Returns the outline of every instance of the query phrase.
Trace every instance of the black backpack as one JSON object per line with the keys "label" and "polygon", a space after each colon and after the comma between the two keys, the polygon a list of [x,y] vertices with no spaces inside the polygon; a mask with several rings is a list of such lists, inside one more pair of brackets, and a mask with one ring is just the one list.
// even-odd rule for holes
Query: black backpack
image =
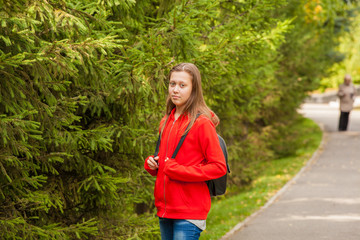
{"label": "black backpack", "polygon": [[226,161],[227,171],[225,175],[219,178],[206,181],[210,194],[210,196],[217,196],[225,194],[226,190],[227,180],[227,176],[229,172],[230,174],[230,168],[228,162],[228,154],[226,144],[223,138],[219,135],[218,136],[219,142]]}
{"label": "black backpack", "polygon": [[[209,190],[210,196],[217,196],[222,195],[226,192],[227,176],[229,172],[230,174],[230,170],[228,162],[228,157],[227,148],[224,140],[219,134],[218,136],[219,142],[226,161],[227,171],[225,175],[219,178],[206,181]],[[172,156],[172,159],[175,159],[176,156],[186,137],[188,133],[188,132],[182,136]],[[160,143],[160,135],[159,135],[154,156],[155,157],[158,155]],[[185,131],[186,132],[189,126],[190,125],[188,125]]]}

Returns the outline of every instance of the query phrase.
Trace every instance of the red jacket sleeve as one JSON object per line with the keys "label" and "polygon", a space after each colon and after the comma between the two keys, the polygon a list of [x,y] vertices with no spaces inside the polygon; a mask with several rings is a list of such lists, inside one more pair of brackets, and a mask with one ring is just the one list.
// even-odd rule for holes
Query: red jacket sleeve
{"label": "red jacket sleeve", "polygon": [[177,180],[187,182],[196,182],[205,181],[218,178],[226,174],[227,169],[226,165],[225,158],[221,149],[216,131],[214,125],[209,121],[202,121],[197,129],[202,153],[205,157],[206,161],[207,162],[198,164],[199,165],[186,166],[178,164],[175,159],[170,159],[166,161],[164,168],[164,173],[173,180]]}
{"label": "red jacket sleeve", "polygon": [[147,161],[150,157],[154,157],[155,156],[151,156],[147,157],[144,163],[144,166],[145,170],[153,176],[157,176],[158,169],[157,171],[157,169],[155,170],[150,169],[150,167],[148,165]]}

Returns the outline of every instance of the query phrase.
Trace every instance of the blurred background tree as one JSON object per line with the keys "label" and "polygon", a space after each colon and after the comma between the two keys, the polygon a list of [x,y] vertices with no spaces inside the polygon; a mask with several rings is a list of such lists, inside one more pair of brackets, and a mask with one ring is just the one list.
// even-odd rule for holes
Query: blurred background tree
{"label": "blurred background tree", "polygon": [[360,58],[358,53],[360,48],[360,26],[359,7],[347,10],[348,14],[348,18],[341,19],[341,23],[346,21],[346,27],[343,29],[345,30],[339,39],[339,44],[336,49],[342,56],[343,60],[336,63],[328,69],[328,73],[327,76],[321,79],[320,90],[324,91],[326,89],[337,89],[340,84],[343,83],[344,77],[347,74],[351,74],[354,84],[360,84]]}

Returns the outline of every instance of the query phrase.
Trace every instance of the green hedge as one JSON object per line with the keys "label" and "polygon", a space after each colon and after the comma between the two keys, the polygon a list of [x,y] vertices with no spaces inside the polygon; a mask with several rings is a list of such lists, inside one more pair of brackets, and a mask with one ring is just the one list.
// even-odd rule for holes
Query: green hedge
{"label": "green hedge", "polygon": [[338,17],[346,18],[346,5],[340,1],[255,0],[245,1],[210,0],[141,0],[0,0],[0,231],[4,239],[58,239],[157,238],[157,223],[155,218],[152,191],[154,179],[143,171],[143,159],[153,152],[158,124],[164,112],[168,70],[175,64],[186,61],[195,63],[202,72],[205,97],[208,104],[221,118],[219,131],[227,141],[232,169],[231,182],[237,186],[248,184],[254,176],[250,166],[254,162],[269,160],[278,154],[289,154],[291,149],[282,149],[287,124],[293,120],[296,109],[308,91],[317,87],[318,81],[337,59],[329,57],[337,42]]}

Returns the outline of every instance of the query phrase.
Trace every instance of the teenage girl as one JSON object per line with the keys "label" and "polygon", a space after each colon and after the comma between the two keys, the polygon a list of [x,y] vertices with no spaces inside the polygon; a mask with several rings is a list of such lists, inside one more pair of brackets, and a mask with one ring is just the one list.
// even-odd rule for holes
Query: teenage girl
{"label": "teenage girl", "polygon": [[[207,106],[203,98],[200,72],[194,64],[188,63],[182,63],[172,68],[169,75],[169,85],[166,109],[166,114],[160,122],[159,131],[161,135],[161,140],[158,157],[150,156],[145,160],[144,167],[151,175],[156,177],[154,193],[162,240],[199,239],[201,232],[206,228],[206,220],[211,204],[210,194],[205,181],[221,177],[226,174],[226,165],[224,156],[220,147],[215,127],[219,124],[219,119]],[[181,137],[189,124],[188,134],[175,159],[170,159]]]}

